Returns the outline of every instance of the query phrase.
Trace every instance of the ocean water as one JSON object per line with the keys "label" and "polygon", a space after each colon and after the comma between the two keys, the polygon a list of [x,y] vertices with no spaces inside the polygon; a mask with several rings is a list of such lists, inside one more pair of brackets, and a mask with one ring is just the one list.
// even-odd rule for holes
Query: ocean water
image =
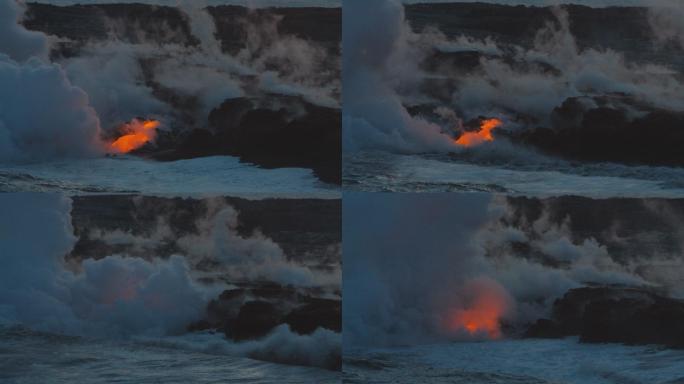
{"label": "ocean water", "polygon": [[374,151],[349,154],[344,155],[343,182],[344,190],[398,192],[439,192],[468,191],[503,193],[542,197],[562,195],[577,195],[597,198],[618,197],[654,197],[671,198],[684,197],[684,168],[637,166],[629,166],[607,163],[590,164],[586,163],[574,163],[541,157],[522,161],[514,158],[507,162],[504,156],[489,163],[456,158],[442,154],[411,155]]}
{"label": "ocean water", "polygon": [[0,326],[0,383],[14,384],[55,383],[166,383],[340,383],[340,373],[319,368],[277,364],[218,353],[212,353],[184,347],[179,344],[162,340],[131,340],[127,341],[76,337],[30,331],[24,328]]}
{"label": "ocean water", "polygon": [[121,156],[113,158],[74,159],[25,164],[0,164],[0,192],[38,191],[43,192],[61,192],[69,195],[107,193],[137,193],[151,195],[192,195],[196,196],[229,195],[257,198],[276,196],[281,197],[301,197],[338,198],[340,194],[338,186],[324,183],[317,179],[309,169],[294,168],[265,169],[250,164],[240,163],[239,158],[227,156],[217,156],[167,162],[161,162],[143,159],[135,156]]}
{"label": "ocean water", "polygon": [[618,344],[581,344],[574,338],[548,340],[512,340],[477,342],[463,342],[388,349],[345,350],[343,373],[344,383],[414,383],[523,384],[602,384],[606,383],[625,384],[666,384],[684,383],[684,351],[666,349],[653,346],[626,346]]}
{"label": "ocean water", "polygon": [[[256,7],[340,7],[342,0],[203,0],[208,6],[227,5],[236,5]],[[91,0],[86,3],[142,3],[172,6],[176,6],[179,0]],[[84,0],[36,0],[36,2],[60,5],[71,5],[80,3],[83,4]]]}

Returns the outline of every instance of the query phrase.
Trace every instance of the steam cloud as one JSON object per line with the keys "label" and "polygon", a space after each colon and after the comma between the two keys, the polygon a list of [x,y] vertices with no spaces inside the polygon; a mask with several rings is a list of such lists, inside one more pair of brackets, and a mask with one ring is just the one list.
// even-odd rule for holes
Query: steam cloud
{"label": "steam cloud", "polygon": [[154,253],[161,244],[175,244],[179,250],[194,267],[204,262],[212,262],[212,274],[233,282],[270,281],[285,285],[304,287],[320,286],[331,287],[339,286],[341,272],[339,267],[329,272],[317,271],[288,257],[280,246],[257,230],[249,236],[244,236],[238,233],[238,212],[221,199],[207,199],[207,214],[197,219],[195,226],[198,232],[179,235],[173,232],[164,217],[158,218],[156,225],[145,234],[135,234],[118,230],[107,231],[96,229],[89,234],[90,240],[99,240],[108,245],[122,246],[130,252],[143,257],[147,254]]}
{"label": "steam cloud", "polygon": [[661,42],[674,41],[684,48],[684,4],[675,0],[653,0],[649,11],[649,21],[652,30],[655,35]]}
{"label": "steam cloud", "polygon": [[14,0],[1,0],[0,5],[0,33],[3,37],[0,47],[0,111],[0,161],[24,161],[56,157],[93,155],[102,151],[99,120],[95,111],[89,104],[88,95],[69,81],[61,66],[44,62],[47,55],[48,45],[46,36],[41,33],[27,31],[19,24],[25,8]]}
{"label": "steam cloud", "polygon": [[[343,320],[346,346],[386,346],[427,342],[449,339],[495,338],[505,334],[501,327],[506,324],[510,332],[547,315],[554,300],[570,289],[592,283],[658,287],[677,297],[682,296],[683,281],[672,277],[684,269],[680,254],[663,254],[655,251],[632,258],[611,254],[607,246],[595,238],[572,231],[567,220],[560,222],[550,220],[548,207],[533,223],[520,219],[504,197],[481,194],[429,194],[351,194],[345,196],[343,231],[345,250]],[[651,266],[667,266],[660,269]],[[635,239],[624,240],[634,243]]]}
{"label": "steam cloud", "polygon": [[[245,77],[257,76],[257,90],[279,94],[302,96],[311,103],[338,107],[335,95],[339,88],[339,79],[331,78],[330,72],[335,72],[335,60],[329,60],[327,50],[299,37],[278,34],[279,18],[273,16],[244,21],[242,26],[246,32],[247,47],[233,56],[224,52],[217,37],[214,17],[206,10],[206,1],[178,1],[177,6],[186,15],[192,36],[200,41],[198,46],[159,42],[157,36],[141,33],[134,42],[122,40],[117,32],[127,27],[119,25],[122,21],[110,20],[108,27],[111,35],[107,41],[91,41],[81,48],[78,57],[61,59],[72,81],[87,90],[106,128],[113,127],[137,115],[160,119],[164,116],[172,116],[171,126],[177,129],[186,129],[183,116],[178,116],[178,109],[190,109],[195,125],[204,126],[210,111],[227,99],[253,94],[253,85]],[[186,100],[197,100],[199,107],[193,110],[193,104],[171,105],[157,96],[160,88],[162,93],[170,91]],[[167,28],[161,35],[175,36],[181,32]]]}
{"label": "steam cloud", "polygon": [[[482,116],[502,118],[507,129],[516,130],[550,124],[551,112],[570,97],[579,97],[593,108],[597,106],[594,97],[612,95],[610,106],[627,111],[629,116],[635,117],[644,112],[637,105],[676,111],[684,111],[684,85],[677,70],[662,64],[644,63],[628,60],[622,52],[601,48],[580,48],[571,32],[568,12],[560,6],[552,6],[553,19],[538,31],[530,47],[497,41],[489,37],[482,39],[469,36],[448,37],[432,25],[419,32],[413,31],[405,19],[403,7],[398,1],[386,0],[369,4],[353,1],[345,4],[344,32],[344,137],[345,151],[352,152],[362,149],[382,149],[397,152],[458,152],[450,138],[463,129],[461,120],[470,120]],[[681,43],[683,33],[681,20],[682,6],[679,2],[653,1],[646,3],[655,41]],[[476,52],[481,55],[477,69],[469,72],[442,65],[435,73],[420,67],[434,53]],[[409,115],[405,106],[431,105],[441,121]],[[504,152],[511,152],[510,145],[503,140],[498,140],[481,147],[497,147]],[[437,91],[450,93],[449,101],[435,96]],[[376,27],[382,19],[382,30]]]}
{"label": "steam cloud", "polygon": [[[430,148],[453,148],[450,138],[442,133],[440,127],[423,120],[411,117],[403,106],[400,99],[391,88],[391,79],[387,78],[390,66],[399,65],[397,72],[408,73],[412,68],[403,67],[404,63],[418,65],[408,58],[409,54],[406,38],[411,32],[404,20],[404,10],[400,2],[391,0],[372,2],[349,1],[343,8],[343,105],[343,142],[345,151],[353,151],[369,147],[375,147],[403,151],[420,151]],[[392,57],[403,60],[391,61]],[[376,28],[380,24],[384,28]]]}
{"label": "steam cloud", "polygon": [[7,54],[13,59],[19,61],[24,61],[31,57],[46,58],[48,53],[48,46],[46,36],[39,32],[28,31],[19,24],[25,11],[23,3],[11,0],[3,0],[0,4],[0,34],[4,37],[0,43],[0,52]]}
{"label": "steam cloud", "polygon": [[[207,3],[196,1],[174,2],[186,16],[193,37],[199,40],[200,44],[162,43],[158,39],[181,34],[167,25],[158,27],[158,36],[152,36],[140,25],[125,25],[119,20],[106,20],[108,39],[78,42],[78,55],[66,57],[56,54],[56,64],[49,64],[50,42],[76,44],[66,39],[26,30],[21,24],[25,8],[22,3],[12,0],[0,0],[0,33],[3,37],[0,47],[0,102],[7,110],[0,113],[0,161],[42,160],[52,157],[99,155],[106,151],[100,136],[109,136],[123,124],[136,117],[151,118],[162,121],[164,128],[180,131],[206,125],[209,112],[227,99],[259,93],[271,93],[300,96],[315,104],[339,107],[339,64],[326,49],[301,38],[278,33],[279,18],[275,17],[263,21],[244,20],[249,46],[234,57],[222,51],[221,43],[217,38],[214,20],[205,7]],[[122,31],[134,30],[135,40],[127,41]]]}
{"label": "steam cloud", "polygon": [[684,109],[684,100],[680,97],[684,89],[675,72],[665,67],[652,64],[642,66],[627,62],[621,53],[611,50],[599,50],[591,48],[580,50],[570,30],[568,14],[563,8],[555,7],[552,10],[557,21],[549,23],[536,34],[533,48],[527,51],[519,50],[516,59],[525,62],[548,64],[560,71],[560,75],[547,74],[535,67],[532,71],[517,70],[500,58],[482,59],[482,72],[472,76],[466,76],[454,97],[456,104],[470,117],[493,111],[500,113],[509,110],[534,116],[545,122],[552,110],[569,97],[624,93],[644,102],[663,108],[678,110]]}
{"label": "steam cloud", "polygon": [[[71,223],[71,200],[59,194],[27,193],[0,195],[0,257],[3,267],[0,271],[0,325],[20,324],[41,331],[99,337],[130,337],[141,338],[166,336],[162,342],[177,343],[198,349],[283,363],[329,367],[330,359],[339,358],[340,334],[321,329],[308,336],[298,335],[283,325],[262,339],[239,343],[232,343],[214,334],[185,334],[187,325],[202,318],[209,300],[216,297],[226,286],[199,284],[186,256],[174,255],[166,259],[130,257],[124,254],[107,256],[98,260],[86,259],[77,265],[68,264],[64,259],[76,242]],[[277,260],[260,260],[260,244],[276,255],[282,255],[275,244],[265,238],[241,239],[229,232],[227,241],[236,243],[227,255],[238,264],[243,277],[268,277],[272,271],[275,278],[300,278],[294,266]],[[223,207],[221,220],[235,220],[235,213]],[[110,239],[121,239],[125,234],[107,233]],[[227,242],[216,241],[224,247],[230,247]],[[265,268],[268,262],[274,262],[272,269]],[[256,273],[243,275],[253,267]],[[273,272],[282,267],[285,272]],[[156,239],[163,240],[163,232]],[[214,232],[215,237],[224,236]]]}
{"label": "steam cloud", "polygon": [[191,281],[187,265],[181,257],[173,257],[166,261],[149,262],[141,259],[113,256],[98,260],[85,260],[80,274],[65,269],[63,258],[75,244],[70,219],[71,201],[58,194],[22,194],[6,194],[0,198],[4,214],[2,218],[3,238],[0,244],[4,266],[0,286],[1,317],[3,323],[21,323],[40,330],[72,334],[111,335],[151,334],[158,335],[182,332],[187,323],[201,317],[207,293]]}

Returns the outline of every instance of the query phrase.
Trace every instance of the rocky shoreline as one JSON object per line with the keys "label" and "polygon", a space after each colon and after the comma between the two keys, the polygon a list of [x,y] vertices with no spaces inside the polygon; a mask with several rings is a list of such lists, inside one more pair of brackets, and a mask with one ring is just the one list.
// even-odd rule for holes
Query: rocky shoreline
{"label": "rocky shoreline", "polygon": [[[588,85],[575,90],[576,95],[564,98],[545,117],[515,107],[504,111],[507,119],[494,135],[523,147],[532,148],[542,153],[572,161],[593,162],[611,162],[630,165],[665,166],[684,167],[684,156],[674,149],[684,144],[681,128],[684,124],[684,113],[677,109],[664,108],[619,90],[603,93]],[[495,4],[454,2],[446,4],[414,4],[405,6],[406,17],[414,32],[420,33],[435,27],[449,39],[469,38],[478,40],[457,49],[428,47],[420,66],[430,76],[419,85],[420,89],[432,101],[405,105],[410,113],[447,127],[455,125],[436,112],[440,106],[454,107],[460,117],[468,112],[452,98],[460,92],[460,86],[472,76],[483,76],[483,81],[497,82],[486,76],[488,65],[501,65],[523,77],[528,75],[559,84],[574,76],[542,55],[523,55],[524,49],[530,49],[539,38],[538,33],[556,20],[551,7],[513,6]],[[580,55],[588,51],[607,52],[629,68],[657,65],[675,73],[684,71],[684,48],[673,42],[654,43],[656,38],[649,24],[648,8],[642,7],[616,7],[594,8],[577,5],[567,5],[562,8],[567,14],[567,28],[573,39],[564,49],[575,50],[571,55]],[[457,137],[464,132],[479,130],[479,119],[469,119],[463,123],[463,132],[451,133]]]}
{"label": "rocky shoreline", "polygon": [[[341,185],[341,110],[339,106],[319,106],[300,97],[264,92],[257,89],[256,80],[246,75],[239,80],[248,85],[245,96],[226,100],[204,117],[198,118],[199,101],[195,98],[179,94],[155,81],[156,59],[140,59],[138,64],[144,77],[143,82],[151,90],[154,97],[172,107],[174,121],[169,130],[161,131],[154,143],[147,144],[133,153],[156,160],[167,161],[217,155],[237,156],[243,161],[267,168],[299,167],[312,169],[321,182]],[[86,44],[112,40],[129,44],[149,43],[197,48],[201,43],[191,32],[190,19],[180,8],[140,4],[101,4],[62,6],[34,3],[28,3],[27,18],[23,22],[28,29],[40,31],[61,38],[52,47],[50,55],[53,61],[79,56]],[[216,37],[224,54],[234,55],[246,48],[248,28],[272,22],[278,34],[285,36],[295,36],[325,48],[331,82],[340,78],[339,66],[341,33],[341,8],[270,8],[253,10],[240,6],[206,7],[216,26]],[[276,65],[272,70],[276,72],[289,70]]]}
{"label": "rocky shoreline", "polygon": [[[69,264],[76,265],[89,258],[99,258],[114,254],[145,258],[151,256],[149,249],[136,249],[139,239],[151,239],[156,242],[153,257],[168,257],[180,251],[176,239],[199,232],[198,220],[208,214],[212,207],[229,206],[236,210],[239,225],[235,228],[240,236],[248,237],[257,232],[273,240],[283,251],[290,261],[309,266],[314,271],[331,272],[341,267],[341,200],[295,199],[275,199],[253,200],[231,197],[224,197],[209,199],[171,198],[131,195],[94,195],[72,197],[72,224],[78,241],[66,259]],[[219,280],[230,286],[208,303],[204,318],[187,326],[188,332],[209,331],[223,333],[225,337],[236,342],[261,339],[281,325],[287,325],[294,334],[307,335],[317,332],[341,332],[341,288],[339,282],[312,286],[297,286],[262,280],[233,280],[221,277],[216,266],[209,261],[202,261],[192,266],[207,276],[199,278],[199,283],[214,284]],[[325,357],[325,368],[338,371],[341,366],[341,351]],[[122,240],[111,243],[96,234],[101,232],[125,234]],[[169,233],[163,238],[154,237],[162,220]]]}
{"label": "rocky shoreline", "polygon": [[657,344],[672,348],[684,348],[684,301],[670,298],[651,290],[643,288],[610,286],[588,287],[572,289],[554,303],[550,319],[540,319],[526,330],[525,338],[559,338],[578,335],[581,342],[594,343],[621,343],[633,345]]}

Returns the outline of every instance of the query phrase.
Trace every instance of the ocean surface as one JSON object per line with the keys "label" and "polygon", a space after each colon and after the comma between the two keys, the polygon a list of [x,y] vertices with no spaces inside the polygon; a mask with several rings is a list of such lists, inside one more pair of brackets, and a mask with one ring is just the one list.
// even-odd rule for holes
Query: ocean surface
{"label": "ocean surface", "polygon": [[597,198],[618,197],[654,197],[671,198],[684,197],[684,168],[639,166],[630,166],[608,163],[578,163],[539,157],[531,159],[513,158],[507,159],[503,153],[498,159],[491,155],[484,161],[463,156],[459,157],[445,154],[399,154],[376,151],[350,153],[344,155],[343,182],[344,190],[396,192],[444,192],[463,191],[503,193],[542,197],[562,195],[577,195]]}
{"label": "ocean surface", "polygon": [[618,344],[579,344],[575,338],[548,340],[512,340],[477,342],[464,342],[389,349],[355,350],[345,350],[344,371],[344,383],[407,383],[528,384],[642,384],[669,384],[684,383],[684,351],[666,349],[653,346],[626,346]]}
{"label": "ocean surface", "polygon": [[341,195],[338,187],[319,181],[310,169],[292,168],[266,169],[240,162],[238,158],[227,156],[217,156],[167,162],[161,162],[143,159],[135,156],[120,156],[112,158],[106,158],[57,160],[38,163],[20,164],[0,164],[0,192],[20,192],[24,191],[59,192],[71,195],[107,193],[137,193],[149,195],[197,196],[226,195],[240,196],[249,198],[286,197],[337,198]]}
{"label": "ocean surface", "polygon": [[[342,0],[190,0],[200,2],[208,6],[227,5],[237,5],[255,7],[340,7]],[[87,1],[81,0],[35,0],[35,2],[52,4],[57,5],[90,4],[98,3],[102,4],[115,3],[142,3],[172,6],[176,6],[180,0],[91,0]]]}
{"label": "ocean surface", "polygon": [[18,327],[0,326],[0,383],[17,384],[86,383],[90,384],[111,383],[227,383],[340,383],[340,373],[318,368],[279,364],[239,357],[187,348],[181,343],[159,339],[120,341],[66,336],[32,331]]}

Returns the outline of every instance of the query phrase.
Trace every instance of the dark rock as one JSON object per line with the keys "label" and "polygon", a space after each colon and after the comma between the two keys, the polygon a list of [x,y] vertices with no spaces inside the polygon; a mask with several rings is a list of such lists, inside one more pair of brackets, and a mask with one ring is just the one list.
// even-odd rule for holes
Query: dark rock
{"label": "dark rock", "polygon": [[[449,3],[430,3],[405,5],[406,17],[413,30],[419,32],[429,26],[438,28],[448,37],[453,39],[463,35],[479,38],[490,37],[499,43],[520,45],[527,48],[532,46],[536,33],[548,22],[556,22],[550,7],[534,6],[513,6],[480,2],[453,2]],[[594,7],[575,5],[566,5],[562,7],[568,12],[570,30],[580,49],[599,47],[625,53],[626,59],[670,65],[681,68],[684,64],[684,57],[680,54],[672,54],[672,50],[681,52],[681,48],[674,44],[661,47],[654,47],[652,34],[648,19],[648,11],[646,7]]]}
{"label": "dark rock", "polygon": [[569,99],[552,112],[552,121],[555,127],[524,130],[512,136],[515,141],[534,146],[547,153],[575,160],[598,162],[616,162],[628,164],[675,166],[684,166],[684,153],[678,149],[684,146],[684,113],[653,109],[645,112],[644,116],[630,119],[625,109],[612,107],[600,107],[587,109],[576,100]]}
{"label": "dark rock", "polygon": [[53,48],[52,56],[72,56],[78,54],[78,48],[88,40],[105,40],[112,37],[122,41],[131,43],[154,42],[161,44],[179,44],[189,46],[197,45],[199,41],[191,34],[188,17],[176,7],[146,5],[142,4],[99,4],[63,6],[35,3],[28,3],[27,18],[22,22],[28,29],[37,30],[71,40],[73,42],[59,42]]}
{"label": "dark rock", "polygon": [[296,288],[287,286],[283,286],[275,283],[263,283],[249,289],[249,294],[263,299],[284,301],[283,300],[299,300],[299,295]]}
{"label": "dark rock", "polygon": [[337,184],[341,184],[341,110],[313,105],[298,98],[278,97],[290,105],[286,108],[256,107],[248,110],[246,100],[228,100],[210,114],[209,121],[222,148],[229,154],[240,156],[242,160],[254,163],[267,168],[284,167],[304,167],[313,169],[316,175],[323,181]]}
{"label": "dark rock", "polygon": [[620,342],[630,344],[659,344],[671,347],[684,348],[684,302],[655,296],[646,300],[635,298],[597,300],[589,303],[585,308],[580,340],[587,342]]}
{"label": "dark rock", "polygon": [[526,331],[526,337],[560,337],[578,335],[583,342],[616,342],[630,344],[658,344],[678,348],[684,348],[684,301],[666,297],[644,289],[623,287],[587,287],[570,290],[554,303],[551,319],[540,319]]}
{"label": "dark rock", "polygon": [[[197,117],[203,112],[197,97],[180,94],[155,81],[157,59],[140,59],[139,63],[146,86],[150,88],[154,97],[172,107],[172,133],[161,132],[154,145],[147,145],[134,152],[157,160],[168,161],[215,155],[238,155],[241,160],[269,168],[290,167],[310,168],[319,179],[328,183],[341,184],[341,112],[339,108],[319,107],[293,97],[281,106],[267,106],[269,99],[277,99],[276,104],[289,97],[262,94],[252,89],[247,91],[254,99],[239,98],[227,101],[209,116],[209,129],[187,129],[187,127],[205,128],[206,121]],[[56,60],[61,56],[76,56],[86,42],[106,40],[111,37],[130,43],[144,42],[196,46],[200,42],[191,34],[188,16],[178,8],[138,4],[104,4],[61,6],[30,4],[28,17],[23,22],[27,28],[66,38],[68,42],[58,43],[51,54]],[[226,51],[234,53],[245,47],[248,30],[260,30],[263,23],[266,40],[274,27],[280,35],[292,35],[321,44],[327,49],[319,64],[325,75],[320,81],[324,83],[339,80],[339,55],[341,36],[341,10],[337,8],[271,8],[252,10],[237,6],[207,7],[217,26],[217,36]],[[290,72],[289,61],[276,62],[273,71]]]}
{"label": "dark rock", "polygon": [[[228,337],[235,339],[241,339],[258,338],[264,335],[275,326],[281,324],[288,324],[293,331],[302,334],[310,334],[320,327],[329,329],[341,333],[341,300],[326,299],[315,297],[323,293],[314,288],[297,288],[268,282],[262,283],[246,282],[238,284],[239,288],[226,290],[208,304],[204,319],[189,326],[188,330],[223,330]],[[255,323],[255,329],[247,327],[251,323]]]}
{"label": "dark rock", "polygon": [[557,323],[549,319],[538,319],[535,323],[528,328],[523,337],[530,338],[560,338],[566,336],[562,331]]}
{"label": "dark rock", "polygon": [[210,130],[196,129],[178,139],[177,143],[161,148],[150,156],[158,160],[167,161],[214,155],[225,155],[238,156],[243,161],[253,163],[266,168],[295,167],[311,168],[322,181],[337,184],[341,184],[341,110],[317,106],[296,98],[272,96],[270,101],[273,105],[257,106],[262,100],[243,98],[229,99],[209,114]]}
{"label": "dark rock", "polygon": [[208,120],[210,126],[221,130],[217,133],[221,134],[230,135],[234,130],[238,129],[239,125],[245,114],[254,108],[254,104],[250,99],[243,97],[239,97],[237,98],[227,99],[215,110],[210,113]]}
{"label": "dark rock", "polygon": [[215,329],[214,325],[208,320],[204,319],[195,322],[187,326],[186,328],[188,332],[196,332],[208,330]]}
{"label": "dark rock", "polygon": [[464,73],[471,73],[480,67],[480,62],[483,57],[485,57],[482,53],[472,50],[468,51],[450,52],[445,52],[437,50],[433,50],[424,60],[422,64],[422,68],[430,72],[434,72],[447,73],[451,72],[463,74]]}
{"label": "dark rock", "polygon": [[[206,201],[189,198],[169,198],[149,196],[119,195],[73,196],[72,221],[78,241],[66,260],[77,261],[87,258],[99,258],[119,252],[144,258],[149,252],[142,252],[129,244],[128,248],[117,248],[90,235],[95,230],[111,231],[118,230],[140,236],[148,236],[157,228],[159,220],[163,219],[172,231],[173,238],[197,232],[196,221],[207,214]],[[334,251],[341,242],[341,201],[337,199],[265,199],[251,200],[228,197],[223,200],[239,212],[237,232],[246,237],[257,229],[277,243],[291,259],[311,265],[340,265],[340,253]],[[177,250],[172,247],[165,247],[156,251],[156,255],[163,257],[171,255]]]}
{"label": "dark rock", "polygon": [[[504,225],[517,227],[532,236],[532,229],[530,225],[545,215],[553,226],[567,225],[573,235],[573,239],[593,238],[605,246],[616,261],[626,264],[633,260],[640,259],[648,252],[656,251],[663,254],[677,254],[682,252],[681,243],[676,234],[679,226],[665,217],[684,217],[684,199],[639,199],[625,198],[597,199],[575,196],[564,196],[541,199],[511,196],[507,198],[508,206],[515,212],[502,220]],[[522,247],[519,254],[521,257],[531,249]],[[648,228],[653,236],[644,236],[644,228]],[[612,228],[608,232],[605,228]]]}
{"label": "dark rock", "polygon": [[237,341],[260,338],[266,335],[281,322],[281,317],[274,304],[264,301],[252,301],[244,304],[241,308],[236,318],[228,323],[224,331],[227,337]]}
{"label": "dark rock", "polygon": [[313,332],[318,328],[325,328],[337,332],[341,332],[341,302],[338,300],[324,299],[312,299],[309,303],[297,308],[293,310],[282,320],[287,323],[293,331],[302,334],[309,334]]}
{"label": "dark rock", "polygon": [[[28,17],[23,22],[27,28],[78,41],[95,40],[104,40],[113,35],[120,40],[133,43],[144,41],[155,41],[161,44],[174,43],[188,45],[196,45],[200,42],[191,34],[188,17],[177,7],[142,4],[95,4],[60,6],[36,3],[28,3]],[[252,10],[242,6],[227,5],[206,7],[208,11],[213,17],[216,24],[217,34],[225,51],[234,54],[246,46],[246,25],[249,18],[259,21],[271,18],[278,21],[277,27],[279,33],[293,35],[325,45],[332,50],[338,50],[341,39],[341,8],[298,7],[294,8],[267,8]]]}
{"label": "dark rock", "polygon": [[224,291],[220,294],[218,299],[222,301],[227,301],[231,300],[236,299],[245,294],[246,290],[247,289],[241,288],[237,288],[235,289],[229,289]]}
{"label": "dark rock", "polygon": [[341,39],[341,8],[288,7],[262,8],[251,10],[241,6],[227,5],[207,7],[216,22],[217,34],[222,44],[222,49],[229,53],[234,54],[246,47],[247,33],[244,27],[248,22],[274,22],[277,18],[277,33],[282,34],[288,34],[327,45],[331,50],[338,50]]}
{"label": "dark rock", "polygon": [[162,161],[171,161],[216,155],[225,154],[221,149],[219,143],[215,140],[215,136],[209,131],[205,129],[194,129],[178,140],[178,142],[167,145],[167,149],[154,152],[151,155],[154,159]]}

